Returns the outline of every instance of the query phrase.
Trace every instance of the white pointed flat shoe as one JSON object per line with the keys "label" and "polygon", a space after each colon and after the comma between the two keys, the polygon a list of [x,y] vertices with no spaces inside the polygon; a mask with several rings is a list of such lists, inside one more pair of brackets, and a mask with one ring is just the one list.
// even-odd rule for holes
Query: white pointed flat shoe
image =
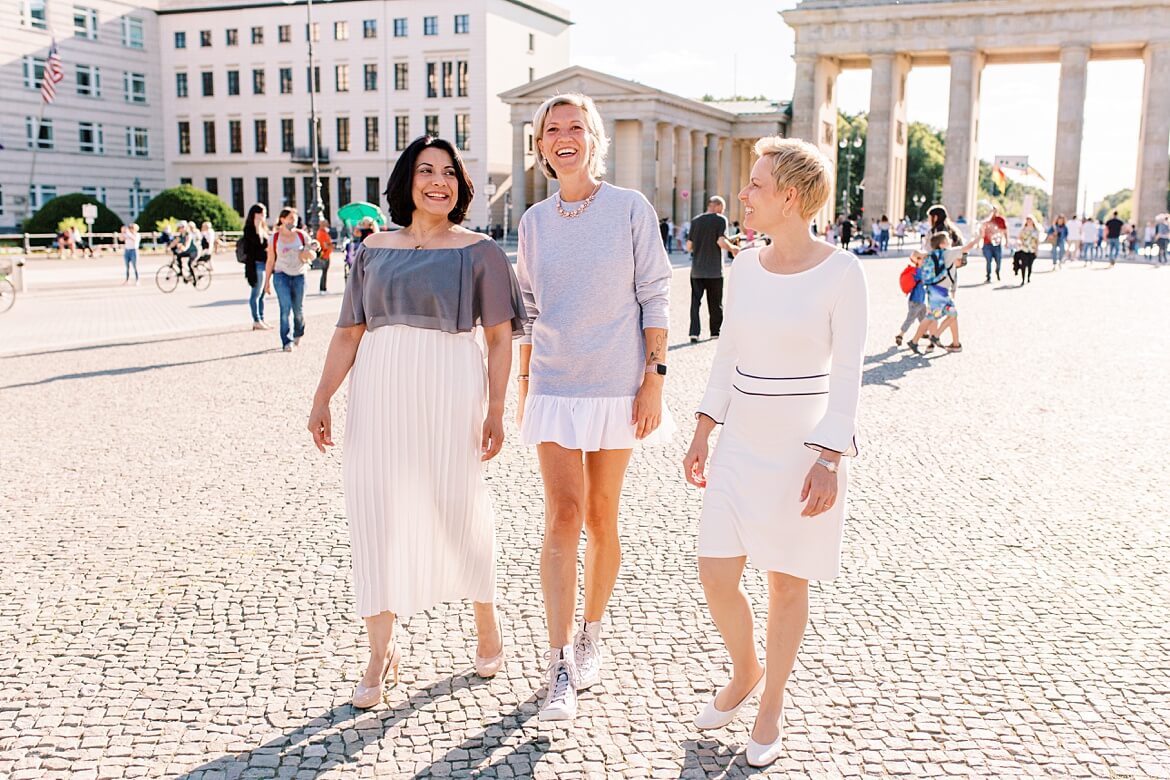
{"label": "white pointed flat shoe", "polygon": [[779,732],[776,740],[768,744],[761,744],[750,738],[746,747],[746,760],[749,765],[755,767],[764,767],[771,764],[780,757],[783,752],[784,720],[782,714],[779,726]]}
{"label": "white pointed flat shoe", "polygon": [[721,728],[732,722],[737,716],[741,708],[752,699],[761,693],[764,688],[766,679],[766,669],[756,684],[741,701],[730,710],[726,711],[719,710],[715,703],[717,694],[696,717],[694,721],[695,726],[700,729],[710,729]]}

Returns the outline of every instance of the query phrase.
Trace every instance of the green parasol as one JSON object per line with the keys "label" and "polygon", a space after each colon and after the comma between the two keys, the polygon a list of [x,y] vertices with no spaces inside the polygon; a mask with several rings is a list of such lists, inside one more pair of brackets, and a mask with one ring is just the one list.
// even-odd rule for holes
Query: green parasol
{"label": "green parasol", "polygon": [[381,226],[385,226],[387,222],[386,218],[378,206],[367,202],[352,202],[341,207],[337,213],[338,218],[349,224],[356,224],[366,217],[371,218]]}

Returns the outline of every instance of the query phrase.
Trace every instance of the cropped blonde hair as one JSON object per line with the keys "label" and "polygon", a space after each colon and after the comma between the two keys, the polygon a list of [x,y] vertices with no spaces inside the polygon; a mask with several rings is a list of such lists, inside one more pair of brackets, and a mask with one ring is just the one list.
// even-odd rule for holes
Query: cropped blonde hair
{"label": "cropped blonde hair", "polygon": [[590,97],[580,93],[565,93],[548,98],[536,111],[533,120],[534,148],[537,166],[548,178],[555,179],[557,175],[542,152],[538,141],[542,136],[548,115],[554,107],[564,105],[579,107],[584,114],[586,130],[593,139],[593,149],[588,163],[590,176],[597,178],[606,172],[605,158],[607,154],[610,140],[606,137],[602,120],[594,103]]}
{"label": "cropped blonde hair", "polygon": [[827,203],[831,193],[833,167],[831,162],[815,145],[799,139],[774,136],[762,138],[755,144],[754,151],[758,157],[771,157],[771,168],[777,191],[781,193],[791,187],[796,189],[802,219],[809,220]]}

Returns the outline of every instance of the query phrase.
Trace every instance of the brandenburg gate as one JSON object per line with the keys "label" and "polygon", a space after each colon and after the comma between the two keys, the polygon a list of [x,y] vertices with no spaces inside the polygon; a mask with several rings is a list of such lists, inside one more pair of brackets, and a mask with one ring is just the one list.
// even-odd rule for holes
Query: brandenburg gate
{"label": "brandenburg gate", "polygon": [[[1072,216],[1077,210],[1088,61],[1096,59],[1141,59],[1145,69],[1134,208],[1137,225],[1165,211],[1170,168],[1170,4],[1165,0],[835,0],[804,0],[781,16],[795,31],[796,80],[793,101],[791,134],[817,143],[833,161],[837,157],[835,81],[843,69],[868,67],[872,71],[863,204],[867,220],[886,214],[895,219],[905,214],[907,131],[905,97],[907,76],[912,66],[950,65],[950,84],[942,201],[953,217],[963,214],[973,220],[977,182],[977,149],[981,75],[985,64],[1060,62],[1060,77],[1051,216],[1060,213]],[[833,217],[834,198],[817,224]]]}

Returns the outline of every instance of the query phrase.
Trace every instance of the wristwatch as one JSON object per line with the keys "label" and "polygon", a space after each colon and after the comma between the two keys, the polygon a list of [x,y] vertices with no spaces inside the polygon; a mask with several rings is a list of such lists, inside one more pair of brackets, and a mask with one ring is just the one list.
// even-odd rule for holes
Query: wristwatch
{"label": "wristwatch", "polygon": [[646,364],[645,373],[653,373],[664,377],[667,373],[667,365],[660,363]]}
{"label": "wristwatch", "polygon": [[818,458],[815,463],[826,468],[829,472],[834,474],[838,472],[838,464],[823,458]]}

